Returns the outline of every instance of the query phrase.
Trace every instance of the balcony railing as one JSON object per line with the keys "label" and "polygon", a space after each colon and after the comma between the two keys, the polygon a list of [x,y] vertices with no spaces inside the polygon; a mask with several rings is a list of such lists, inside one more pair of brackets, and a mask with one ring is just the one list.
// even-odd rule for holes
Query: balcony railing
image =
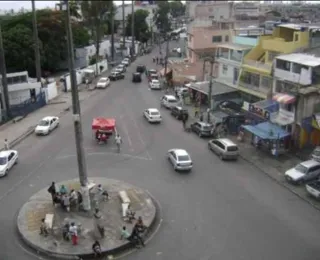
{"label": "balcony railing", "polygon": [[244,59],[243,64],[246,65],[260,69],[271,71],[272,65],[270,64],[263,63],[258,61],[250,60],[245,60]]}
{"label": "balcony railing", "polygon": [[266,94],[268,94],[270,92],[270,88],[265,87],[261,86],[258,86],[248,83],[245,82],[240,80],[239,83],[240,86],[245,88],[260,92]]}

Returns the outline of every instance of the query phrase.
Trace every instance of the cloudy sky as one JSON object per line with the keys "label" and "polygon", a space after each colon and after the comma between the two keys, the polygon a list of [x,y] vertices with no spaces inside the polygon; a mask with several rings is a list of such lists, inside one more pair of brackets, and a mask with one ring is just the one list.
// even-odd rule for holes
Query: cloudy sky
{"label": "cloudy sky", "polygon": [[[12,9],[17,11],[21,9],[22,8],[27,9],[31,9],[31,1],[2,1],[0,0],[0,10],[10,10]],[[36,8],[40,9],[42,8],[51,7],[51,8],[56,6],[54,5],[60,1],[36,1]],[[121,1],[116,1],[115,0],[116,4],[121,4]],[[132,1],[124,1],[129,3]]]}

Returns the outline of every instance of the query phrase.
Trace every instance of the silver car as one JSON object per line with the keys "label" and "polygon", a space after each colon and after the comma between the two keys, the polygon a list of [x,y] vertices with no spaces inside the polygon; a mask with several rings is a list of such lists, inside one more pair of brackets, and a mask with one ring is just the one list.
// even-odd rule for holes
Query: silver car
{"label": "silver car", "polygon": [[187,151],[186,151],[182,149],[172,149],[168,151],[168,159],[171,163],[175,171],[191,171],[193,164],[190,156]]}
{"label": "silver car", "polygon": [[239,155],[239,150],[237,144],[226,138],[222,138],[218,139],[213,139],[208,142],[208,148],[215,153],[222,159],[220,160],[228,159],[233,160],[237,160]]}
{"label": "silver car", "polygon": [[301,184],[303,183],[312,181],[317,179],[320,175],[320,163],[316,161],[312,160],[310,160],[302,162],[293,168],[290,169],[285,172],[285,177],[287,181],[296,184]]}

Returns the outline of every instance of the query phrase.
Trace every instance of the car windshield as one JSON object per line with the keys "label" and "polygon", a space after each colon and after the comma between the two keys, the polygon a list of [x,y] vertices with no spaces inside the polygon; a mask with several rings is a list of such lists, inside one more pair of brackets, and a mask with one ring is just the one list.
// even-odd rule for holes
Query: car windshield
{"label": "car windshield", "polygon": [[236,146],[228,146],[227,149],[227,151],[233,152],[238,151],[238,147]]}
{"label": "car windshield", "polygon": [[178,156],[178,161],[181,161],[179,162],[184,161],[190,161],[190,157],[187,155],[181,155],[183,156]]}
{"label": "car windshield", "polygon": [[156,116],[159,115],[159,112],[154,111],[149,114]]}
{"label": "car windshield", "polygon": [[107,79],[105,78],[103,78],[98,81],[101,82],[104,83],[102,82],[107,82]]}
{"label": "car windshield", "polygon": [[308,170],[309,169],[301,164],[298,164],[295,168],[296,171],[303,173],[307,173]]}
{"label": "car windshield", "polygon": [[41,120],[38,125],[41,126],[48,126],[49,125],[49,121],[43,120]]}
{"label": "car windshield", "polygon": [[155,80],[153,80],[152,83],[155,84],[159,84],[159,82]]}
{"label": "car windshield", "polygon": [[0,165],[5,165],[7,162],[7,158],[5,157],[0,157]]}
{"label": "car windshield", "polygon": [[203,130],[206,131],[211,131],[211,129],[212,127],[208,125],[204,125],[206,126],[203,126]]}
{"label": "car windshield", "polygon": [[178,100],[174,99],[168,99],[168,102],[170,103],[174,103]]}

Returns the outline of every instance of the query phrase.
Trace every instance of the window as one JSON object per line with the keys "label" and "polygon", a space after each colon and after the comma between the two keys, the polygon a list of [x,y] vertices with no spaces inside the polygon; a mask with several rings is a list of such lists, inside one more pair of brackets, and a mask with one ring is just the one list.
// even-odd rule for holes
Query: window
{"label": "window", "polygon": [[213,44],[214,43],[218,42],[222,42],[222,36],[213,36],[212,39]]}
{"label": "window", "polygon": [[291,83],[283,81],[278,80],[276,81],[275,92],[278,93],[292,93],[298,91],[298,85]]}
{"label": "window", "polygon": [[276,68],[288,71],[290,71],[290,62],[283,60],[277,59],[276,62]]}
{"label": "window", "polygon": [[225,37],[225,42],[229,42],[229,36],[227,34]]}
{"label": "window", "polygon": [[299,74],[300,74],[302,69],[309,70],[309,67],[301,65],[302,64],[292,63],[292,72]]}
{"label": "window", "polygon": [[190,161],[190,159],[188,155],[182,155],[184,156],[181,155],[179,156],[178,157],[178,161],[182,162],[185,161]]}
{"label": "window", "polygon": [[228,71],[228,66],[227,65],[223,65],[222,72],[222,74],[226,75]]}
{"label": "window", "polygon": [[272,79],[268,77],[264,76],[262,76],[261,81],[261,86],[267,88],[271,88],[272,84]]}

